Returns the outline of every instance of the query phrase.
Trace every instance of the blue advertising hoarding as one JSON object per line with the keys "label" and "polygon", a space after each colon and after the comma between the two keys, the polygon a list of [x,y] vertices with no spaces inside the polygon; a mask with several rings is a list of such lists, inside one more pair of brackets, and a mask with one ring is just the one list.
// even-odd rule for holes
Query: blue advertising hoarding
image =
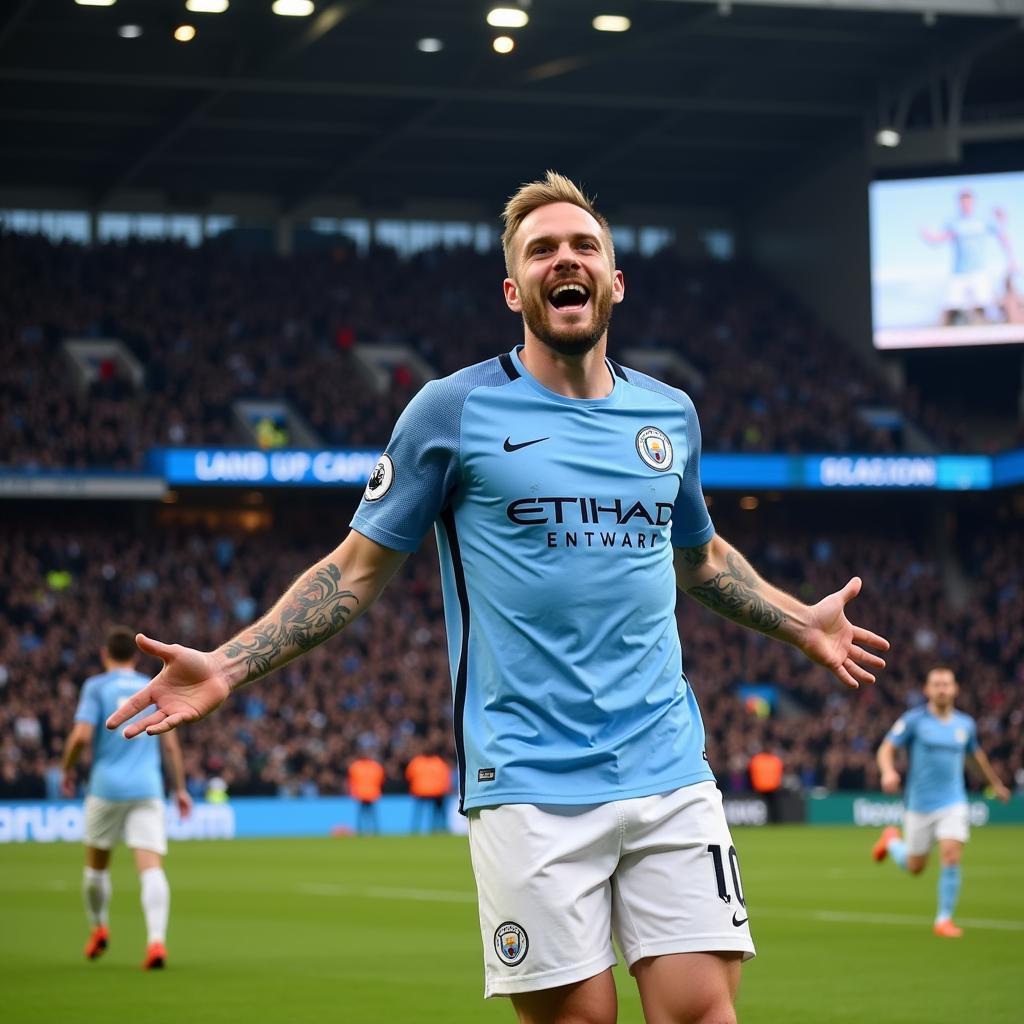
{"label": "blue advertising hoarding", "polygon": [[[145,473],[126,473],[107,470],[79,471],[20,469],[0,469],[0,499],[37,497],[158,499],[171,487],[325,488],[364,488],[380,456],[376,449],[277,450],[204,448],[157,448],[149,451]],[[1024,449],[993,455],[872,455],[866,454],[808,455],[705,453],[700,464],[704,490],[908,490],[983,491],[1024,483]]]}
{"label": "blue advertising hoarding", "polygon": [[[167,834],[172,840],[221,840],[243,838],[342,836],[356,832],[359,803],[350,797],[324,797],[297,799],[243,797],[220,803],[197,803],[188,819],[181,819],[173,802],[166,804]],[[84,810],[81,802],[67,801],[41,802],[13,801],[0,803],[0,844],[36,842],[82,842],[84,833]],[[428,817],[413,797],[405,795],[386,795],[377,804],[377,827],[381,834],[410,834],[428,828]],[[457,797],[446,799],[446,823],[448,831],[463,835],[466,830],[466,820],[458,811]]]}
{"label": "blue advertising hoarding", "polygon": [[[702,483],[706,489],[872,489],[984,490],[1024,481],[1024,451],[995,457],[984,455],[801,455],[704,453],[701,462]],[[149,471],[163,476],[169,486],[365,486],[380,454],[370,449],[338,450],[282,450],[169,448],[150,451]],[[994,474],[994,462],[1002,466],[997,480]]]}

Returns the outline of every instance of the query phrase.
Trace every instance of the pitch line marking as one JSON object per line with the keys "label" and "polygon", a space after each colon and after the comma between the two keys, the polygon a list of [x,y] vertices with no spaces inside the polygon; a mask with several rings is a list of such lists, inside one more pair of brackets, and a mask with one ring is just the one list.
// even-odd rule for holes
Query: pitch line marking
{"label": "pitch line marking", "polygon": [[373,898],[425,902],[476,903],[476,896],[472,893],[448,890],[370,886],[364,887],[348,886],[330,883],[304,883],[294,887],[296,891],[310,895],[332,895],[363,896]]}
{"label": "pitch line marking", "polygon": [[[933,918],[924,916],[878,913],[823,910],[801,912],[769,908],[759,908],[755,905],[753,909],[755,921],[760,916],[811,919],[831,923],[839,923],[923,926],[933,924]],[[958,918],[956,919],[963,927],[987,930],[1024,931],[1024,921],[977,918]]]}

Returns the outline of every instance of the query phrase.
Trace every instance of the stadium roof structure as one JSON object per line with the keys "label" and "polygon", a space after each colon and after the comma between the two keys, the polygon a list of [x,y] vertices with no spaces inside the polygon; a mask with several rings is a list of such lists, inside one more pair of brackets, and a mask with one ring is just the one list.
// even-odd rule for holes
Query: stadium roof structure
{"label": "stadium roof structure", "polygon": [[[516,185],[554,166],[596,189],[606,210],[630,203],[743,207],[840,147],[868,143],[877,128],[890,124],[902,131],[908,147],[880,155],[879,163],[973,160],[972,170],[1002,170],[1018,164],[1024,129],[1024,0],[690,0],[530,0],[528,26],[508,31],[516,46],[507,56],[493,51],[487,4],[468,0],[318,0],[310,18],[277,17],[268,0],[233,0],[224,14],[188,14],[183,0],[119,0],[111,7],[80,6],[71,0],[14,0],[0,8],[0,190],[48,187],[71,190],[88,206],[102,208],[127,189],[153,190],[175,206],[205,208],[220,193],[267,196],[282,212],[310,211],[330,197],[351,197],[367,209],[395,207],[410,199],[498,202]],[[613,11],[633,20],[625,33],[596,32],[591,19]],[[198,30],[192,42],[175,42],[173,30],[185,21]],[[442,48],[425,53],[417,43],[439,39]],[[133,39],[118,34],[125,24],[141,28]]]}

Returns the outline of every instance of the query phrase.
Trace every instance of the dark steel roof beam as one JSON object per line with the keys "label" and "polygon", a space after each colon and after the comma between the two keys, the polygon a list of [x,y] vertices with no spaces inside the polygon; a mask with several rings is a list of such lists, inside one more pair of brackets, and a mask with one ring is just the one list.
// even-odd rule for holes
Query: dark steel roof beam
{"label": "dark steel roof beam", "polygon": [[140,89],[175,89],[191,91],[221,90],[225,93],[336,96],[355,98],[423,101],[434,100],[454,103],[558,106],[604,110],[637,110],[755,114],[787,116],[832,117],[854,117],[863,114],[863,106],[855,103],[812,100],[774,100],[754,97],[739,99],[610,93],[555,92],[548,90],[529,90],[463,89],[451,87],[409,86],[369,83],[316,82],[284,79],[228,78],[206,76],[144,75],[72,70],[40,70],[28,68],[0,68],[0,81]]}

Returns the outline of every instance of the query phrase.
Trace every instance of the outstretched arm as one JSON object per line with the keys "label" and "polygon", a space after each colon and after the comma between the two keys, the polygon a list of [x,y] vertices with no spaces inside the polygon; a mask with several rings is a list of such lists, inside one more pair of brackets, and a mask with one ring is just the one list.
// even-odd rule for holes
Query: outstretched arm
{"label": "outstretched arm", "polygon": [[884,739],[877,752],[876,759],[880,774],[881,785],[884,792],[890,794],[898,793],[901,785],[901,777],[895,766],[895,746],[890,739]]}
{"label": "outstretched arm", "polygon": [[844,606],[860,592],[861,580],[855,576],[840,590],[812,606],[808,606],[761,579],[740,553],[717,534],[706,544],[694,548],[676,549],[674,559],[677,583],[680,589],[712,610],[733,621],[796,646],[810,659],[828,669],[843,683],[852,688],[876,681],[872,671],[884,668],[885,661],[865,647],[886,651],[890,645],[885,638],[848,622]]}
{"label": "outstretched arm", "polygon": [[217,708],[234,690],[269,673],[330,638],[370,607],[407,555],[382,546],[353,530],[333,552],[302,574],[263,617],[213,652],[203,652],[175,644],[169,645],[139,634],[136,641],[143,652],[162,658],[164,665],[160,673],[107,720],[107,728],[116,728],[153,703],[158,710],[124,729],[126,739],[145,731],[152,735],[165,733],[179,725],[201,719]]}
{"label": "outstretched arm", "polygon": [[172,732],[168,732],[160,737],[162,750],[169,768],[174,789],[174,796],[180,818],[185,819],[190,815],[192,808],[192,799],[187,789],[183,757],[178,737]]}
{"label": "outstretched arm", "polygon": [[64,795],[70,798],[75,796],[75,778],[73,771],[82,751],[91,744],[93,733],[93,726],[87,722],[76,720],[65,744],[62,761],[62,777],[61,788]]}
{"label": "outstretched arm", "polygon": [[1009,790],[995,772],[984,751],[979,746],[973,753],[973,759],[996,795],[997,799],[1005,803],[1010,799],[1011,794]]}
{"label": "outstretched arm", "polygon": [[942,244],[951,240],[953,236],[949,230],[936,231],[927,227],[920,230],[920,236],[927,244],[932,245]]}

